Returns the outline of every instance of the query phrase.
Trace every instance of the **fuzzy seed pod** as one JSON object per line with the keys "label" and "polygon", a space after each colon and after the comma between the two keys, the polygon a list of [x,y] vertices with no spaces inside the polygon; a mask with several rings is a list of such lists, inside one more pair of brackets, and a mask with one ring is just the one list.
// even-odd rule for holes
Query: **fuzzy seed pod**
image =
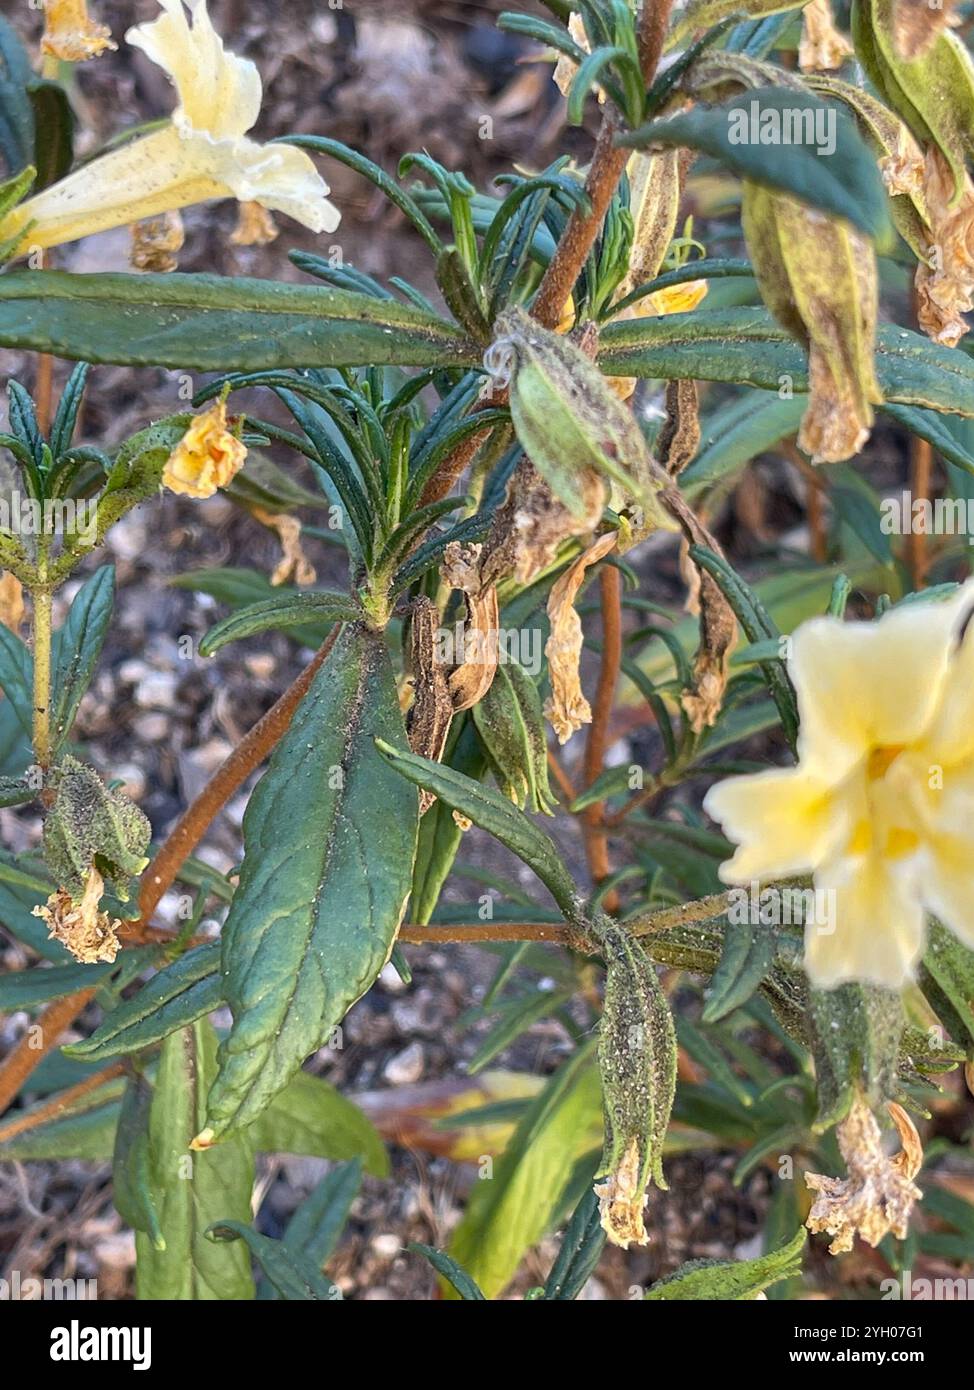
{"label": "fuzzy seed pod", "polygon": [[604,957],[607,970],[604,1009],[599,1038],[599,1065],[602,1083],[605,1132],[603,1158],[599,1171],[605,1176],[595,1189],[600,1201],[602,1226],[613,1243],[627,1248],[630,1243],[645,1244],[648,1239],[642,1218],[649,1181],[666,1190],[660,1156],[675,1093],[677,1048],[673,1018],[653,965],[635,938],[606,916],[592,924],[591,931]]}

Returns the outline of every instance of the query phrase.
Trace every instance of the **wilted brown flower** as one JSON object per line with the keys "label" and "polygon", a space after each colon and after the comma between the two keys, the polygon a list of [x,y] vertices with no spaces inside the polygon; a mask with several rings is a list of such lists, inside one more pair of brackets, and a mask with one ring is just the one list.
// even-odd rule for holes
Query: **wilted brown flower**
{"label": "wilted brown flower", "polygon": [[631,1243],[644,1246],[648,1241],[643,1219],[643,1211],[647,1202],[647,1194],[641,1179],[641,1163],[638,1142],[634,1137],[616,1168],[603,1183],[594,1185],[594,1193],[599,1198],[600,1222],[612,1243],[626,1250]]}
{"label": "wilted brown flower", "polygon": [[59,887],[49,898],[46,904],[35,907],[32,914],[47,922],[50,937],[59,941],[80,963],[113,962],[120,948],[117,932],[122,923],[97,909],[105,886],[97,869],[91,866],[82,898],[77,903],[65,889]]}
{"label": "wilted brown flower", "polygon": [[450,675],[449,684],[454,710],[458,712],[476,705],[490,689],[497,667],[499,614],[497,591],[493,584],[483,585],[480,573],[481,545],[454,542],[446,547],[441,572],[444,581],[464,594],[467,607],[467,619],[463,634],[463,658]]}
{"label": "wilted brown flower", "polygon": [[146,218],[132,225],[132,246],[129,259],[134,268],[144,271],[166,273],[176,270],[178,263],[177,254],[182,248],[185,238],[182,217],[178,211],[168,211],[156,216]]}
{"label": "wilted brown flower", "polygon": [[954,347],[970,328],[962,315],[974,309],[974,182],[966,174],[960,199],[951,207],[954,190],[954,177],[946,159],[935,145],[927,150],[923,171],[923,189],[929,226],[929,240],[926,263],[918,265],[915,282],[918,298],[918,319],[922,328],[934,341]]}
{"label": "wilted brown flower", "polygon": [[837,1128],[837,1140],[849,1174],[843,1179],[806,1172],[806,1185],[818,1194],[806,1221],[807,1228],[814,1233],[824,1232],[833,1237],[829,1250],[833,1255],[851,1251],[857,1233],[874,1249],[889,1232],[905,1239],[912,1208],[923,1195],[913,1181],[922,1163],[922,1150],[916,1128],[902,1107],[892,1102],[887,1107],[901,1138],[902,1151],[891,1158],[885,1153],[877,1119],[861,1096],[857,1096],[848,1114]]}
{"label": "wilted brown flower", "polygon": [[606,555],[616,544],[616,533],[610,532],[598,539],[574,561],[553,586],[548,600],[547,609],[551,631],[545,648],[552,690],[544,710],[556,733],[560,744],[564,744],[579,727],[591,721],[591,709],[580,687],[579,665],[583,641],[581,622],[574,607],[574,601],[587,569]]}
{"label": "wilted brown flower", "polygon": [[209,497],[233,478],[242,466],[247,452],[245,445],[228,427],[225,400],[217,400],[204,412],[195,418],[165,465],[162,477],[163,484],[174,492],[201,499]]}
{"label": "wilted brown flower", "polygon": [[829,0],[811,0],[803,9],[803,22],[799,50],[799,67],[803,71],[839,69],[854,52],[853,46],[836,28]]}
{"label": "wilted brown flower", "polygon": [[275,240],[279,232],[272,214],[260,203],[252,201],[244,201],[239,204],[237,226],[229,238],[233,244],[245,246],[256,245],[267,245]]}
{"label": "wilted brown flower", "polygon": [[280,540],[283,553],[269,580],[274,587],[290,582],[299,587],[311,586],[316,581],[317,575],[315,568],[304,552],[301,539],[302,530],[300,521],[295,517],[280,513],[275,513],[258,506],[250,507],[252,515],[262,524],[276,532]]}
{"label": "wilted brown flower", "polygon": [[69,62],[81,62],[97,56],[106,49],[116,49],[117,45],[111,40],[111,31],[107,26],[94,22],[88,14],[86,0],[44,0],[45,26],[41,41],[41,51],[45,55]]}

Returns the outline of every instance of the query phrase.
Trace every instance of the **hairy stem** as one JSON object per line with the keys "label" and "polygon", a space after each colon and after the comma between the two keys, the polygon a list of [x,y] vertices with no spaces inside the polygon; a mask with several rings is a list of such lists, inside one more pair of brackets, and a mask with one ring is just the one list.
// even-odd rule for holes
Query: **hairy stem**
{"label": "hairy stem", "polygon": [[[50,713],[51,695],[52,603],[52,590],[43,577],[41,582],[33,591],[33,708],[32,719],[34,760],[45,773],[50,766],[51,756]],[[37,568],[42,571],[46,569],[46,562],[42,559]]]}

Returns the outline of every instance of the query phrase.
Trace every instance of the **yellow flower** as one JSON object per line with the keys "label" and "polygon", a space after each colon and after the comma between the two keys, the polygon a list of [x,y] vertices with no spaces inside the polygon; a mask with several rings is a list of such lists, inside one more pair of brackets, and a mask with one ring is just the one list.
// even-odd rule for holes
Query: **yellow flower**
{"label": "yellow flower", "polygon": [[47,56],[70,62],[80,62],[99,55],[106,48],[115,49],[116,45],[111,40],[110,28],[92,21],[87,11],[86,0],[44,0],[45,26],[41,41],[41,52]]}
{"label": "yellow flower", "polygon": [[934,914],[969,947],[974,947],[974,731],[974,634],[964,628],[974,606],[974,580],[947,601],[911,603],[894,608],[876,622],[844,622],[832,617],[813,618],[794,633],[789,669],[797,694],[801,719],[797,767],[729,778],[710,789],[703,806],[740,847],[720,871],[725,883],[748,884],[808,873],[831,907],[826,920],[806,924],[806,970],[813,984],[827,989],[853,979],[896,989],[909,979],[925,945],[925,913]]}
{"label": "yellow flower", "polygon": [[48,247],[208,200],[232,197],[287,214],[317,232],[335,230],[341,215],[327,199],[328,189],[306,152],[288,144],[261,145],[245,136],[259,116],[262,90],[259,72],[253,63],[226,51],[209,18],[205,0],[190,0],[191,26],[182,0],[159,0],[164,12],[153,22],[130,30],[125,38],[168,72],[180,98],[171,122],[104,155],[13,209],[0,225],[0,244],[25,232],[19,250]]}
{"label": "yellow flower", "polygon": [[225,401],[217,400],[207,411],[196,417],[166,463],[162,478],[163,484],[174,492],[201,499],[212,496],[218,488],[226,485],[240,469],[246,457],[246,446],[228,429]]}

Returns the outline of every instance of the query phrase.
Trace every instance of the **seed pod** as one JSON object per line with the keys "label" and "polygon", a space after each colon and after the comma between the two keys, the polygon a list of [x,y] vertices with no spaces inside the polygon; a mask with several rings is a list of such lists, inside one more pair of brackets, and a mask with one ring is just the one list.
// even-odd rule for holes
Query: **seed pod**
{"label": "seed pod", "polygon": [[873,365],[879,292],[874,250],[870,242],[848,223],[811,208],[789,197],[745,180],[742,213],[745,237],[763,299],[775,316],[803,345],[809,353],[810,402],[798,437],[799,445],[817,462],[839,462],[854,456],[864,446],[874,421],[872,405],[883,400]]}
{"label": "seed pod", "polygon": [[610,1241],[627,1249],[631,1241],[642,1245],[648,1240],[643,1221],[647,1184],[652,1180],[665,1191],[661,1154],[675,1092],[677,1049],[673,1019],[654,967],[635,938],[606,916],[591,923],[591,932],[604,957],[607,969],[603,1018],[600,1026],[599,1063],[603,1092],[605,1136],[600,1173],[605,1176],[594,1188],[600,1199],[601,1221]]}
{"label": "seed pod", "polygon": [[549,785],[546,742],[540,698],[534,681],[516,661],[509,660],[498,664],[494,679],[487,693],[472,709],[474,722],[496,778],[503,791],[522,809],[529,798],[533,812],[551,815],[556,804]]}
{"label": "seed pod", "polygon": [[511,413],[520,444],[560,500],[578,517],[587,511],[587,501],[579,495],[578,477],[592,469],[616,482],[641,507],[648,529],[673,529],[673,523],[658,501],[659,482],[652,477],[652,463],[647,445],[632,413],[614,395],[599,370],[576,344],[533,323],[522,310],[512,309],[498,319],[499,336],[492,351],[505,347],[513,356],[514,373],[511,385]]}
{"label": "seed pod", "polygon": [[46,861],[57,882],[76,900],[82,899],[92,868],[96,867],[120,900],[126,903],[130,895],[130,876],[139,874],[148,864],[147,851],[151,837],[151,825],[141,811],[119,791],[108,789],[94,769],[67,755],[58,768],[56,798],[44,824],[43,844]]}

